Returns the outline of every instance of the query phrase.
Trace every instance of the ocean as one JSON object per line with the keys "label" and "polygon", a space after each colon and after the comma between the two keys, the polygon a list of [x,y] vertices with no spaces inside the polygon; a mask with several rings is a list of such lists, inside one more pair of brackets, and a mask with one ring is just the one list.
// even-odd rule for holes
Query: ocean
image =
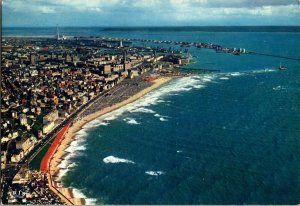
{"label": "ocean", "polygon": [[[298,204],[300,200],[300,61],[255,55],[237,55],[216,53],[212,50],[192,48],[188,50],[194,58],[194,63],[187,66],[186,69],[212,69],[221,71],[208,74],[200,74],[173,80],[148,94],[135,102],[86,124],[83,129],[77,133],[76,139],[68,149],[70,153],[60,166],[62,168],[60,175],[65,186],[76,187],[76,195],[87,198],[89,203],[104,204]],[[120,28],[107,29],[101,28],[60,28],[60,32],[65,35],[94,35],[108,37],[117,37],[215,43],[227,47],[245,48],[249,51],[296,58],[300,59],[300,36],[299,29],[274,28],[270,29],[233,28],[219,29],[205,29],[200,28],[154,29],[136,28],[132,29]],[[33,29],[17,28],[4,28],[3,36],[48,36],[55,35],[56,28]],[[281,62],[288,70],[282,71],[277,69]]]}

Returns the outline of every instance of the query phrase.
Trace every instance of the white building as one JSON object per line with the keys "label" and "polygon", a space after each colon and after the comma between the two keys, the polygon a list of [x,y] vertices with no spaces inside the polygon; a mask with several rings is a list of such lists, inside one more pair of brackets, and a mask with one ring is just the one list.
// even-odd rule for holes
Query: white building
{"label": "white building", "polygon": [[26,125],[27,123],[27,116],[25,114],[21,114],[20,117],[20,124],[22,125]]}
{"label": "white building", "polygon": [[58,118],[58,110],[54,110],[52,111],[45,116],[43,118],[43,124],[48,124],[50,122],[55,122]]}
{"label": "white building", "polygon": [[55,127],[54,122],[50,122],[46,124],[43,126],[43,133],[46,134],[50,132],[54,127],[54,125]]}

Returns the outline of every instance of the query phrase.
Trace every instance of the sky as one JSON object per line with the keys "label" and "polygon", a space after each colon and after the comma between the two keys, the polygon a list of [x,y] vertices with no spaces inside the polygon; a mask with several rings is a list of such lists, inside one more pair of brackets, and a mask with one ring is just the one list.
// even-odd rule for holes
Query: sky
{"label": "sky", "polygon": [[2,25],[5,27],[36,27],[61,26],[226,26],[269,25],[293,25],[300,26],[300,0],[2,0]]}

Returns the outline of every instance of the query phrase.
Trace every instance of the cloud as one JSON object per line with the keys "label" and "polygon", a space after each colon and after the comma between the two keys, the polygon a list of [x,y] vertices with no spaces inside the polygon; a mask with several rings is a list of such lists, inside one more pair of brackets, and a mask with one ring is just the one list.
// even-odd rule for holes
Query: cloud
{"label": "cloud", "polygon": [[52,1],[44,0],[4,0],[6,6],[15,10],[16,11],[20,11],[26,9],[24,8],[34,11],[40,11],[53,12],[54,10],[59,11],[69,8],[75,9],[79,11],[93,10],[98,11],[106,9],[111,10],[122,7],[127,8],[131,8],[132,10],[145,9],[154,9],[163,9],[167,10],[177,8],[181,10],[185,9],[185,10],[194,8],[198,9],[205,8],[247,8],[251,9],[256,8],[270,6],[278,6],[297,5],[298,0],[87,0],[50,0]]}
{"label": "cloud", "polygon": [[27,21],[37,21],[44,18],[44,22],[51,24],[52,19],[60,19],[61,23],[67,25],[71,23],[77,25],[138,25],[217,25],[230,23],[239,25],[243,23],[242,19],[249,19],[252,25],[261,24],[278,24],[278,21],[285,25],[290,24],[299,25],[300,19],[300,5],[298,5],[298,0],[50,0],[4,0],[3,9],[3,21],[4,25],[9,23],[13,25],[22,21],[26,15]]}
{"label": "cloud", "polygon": [[10,8],[14,11],[19,12],[23,12],[28,11],[44,13],[54,13],[63,12],[68,9],[74,9],[78,11],[82,11],[83,12],[88,10],[93,11],[99,12],[106,8],[113,7],[118,4],[120,4],[121,6],[122,0],[108,0],[110,1],[102,0],[87,0],[89,1],[83,0],[50,0],[52,1],[44,0],[5,0],[5,1],[4,5],[9,8]]}
{"label": "cloud", "polygon": [[2,2],[4,7],[4,10],[6,6],[16,12],[35,12],[44,14],[51,13],[55,13],[55,9],[53,6],[46,4],[41,0],[35,0],[31,1],[23,0],[6,0]]}
{"label": "cloud", "polygon": [[283,6],[266,6],[250,8],[238,8],[234,7],[214,8],[190,8],[190,12],[185,11],[177,13],[174,17],[178,16],[181,20],[185,20],[181,17],[183,16],[189,20],[193,19],[218,17],[220,18],[226,16],[249,16],[251,15],[259,17],[260,16],[270,17],[271,16],[281,16],[300,15],[300,10],[298,6],[299,5],[285,5]]}
{"label": "cloud", "polygon": [[272,6],[277,6],[286,5],[297,4],[297,0],[170,0],[171,5],[178,5],[178,6],[182,5],[186,6],[187,5],[191,7],[195,7],[200,8],[198,7],[211,8],[251,8],[255,7]]}
{"label": "cloud", "polygon": [[104,0],[87,0],[89,1],[83,0],[52,0],[52,4],[60,5],[64,7],[72,7],[80,11],[89,10],[93,10],[100,11],[100,9],[102,9],[116,6],[118,4],[122,5],[122,0],[108,0],[110,1]]}
{"label": "cloud", "polygon": [[141,8],[145,9],[146,8],[152,9],[156,8],[154,9],[160,8],[163,4],[164,3],[160,0],[150,0],[146,1],[140,0],[132,0],[130,6],[133,6],[134,8],[138,8],[142,9]]}

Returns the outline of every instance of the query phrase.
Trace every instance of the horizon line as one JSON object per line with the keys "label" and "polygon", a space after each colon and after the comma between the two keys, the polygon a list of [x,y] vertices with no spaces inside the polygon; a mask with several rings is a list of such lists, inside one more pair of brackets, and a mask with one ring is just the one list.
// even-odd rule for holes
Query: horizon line
{"label": "horizon line", "polygon": [[[157,26],[153,25],[153,26],[114,26],[79,26],[81,25],[75,26],[67,26],[63,25],[58,27],[74,27],[74,28],[79,27],[93,27],[112,28],[139,28],[137,27],[144,28],[150,28],[157,27],[161,28],[165,27],[168,28],[181,27],[300,27],[300,25],[229,25],[201,25],[191,25],[187,26],[183,25],[171,26],[173,25]],[[56,27],[58,26],[57,25],[49,26],[3,26],[2,24],[2,28],[49,28]]]}

